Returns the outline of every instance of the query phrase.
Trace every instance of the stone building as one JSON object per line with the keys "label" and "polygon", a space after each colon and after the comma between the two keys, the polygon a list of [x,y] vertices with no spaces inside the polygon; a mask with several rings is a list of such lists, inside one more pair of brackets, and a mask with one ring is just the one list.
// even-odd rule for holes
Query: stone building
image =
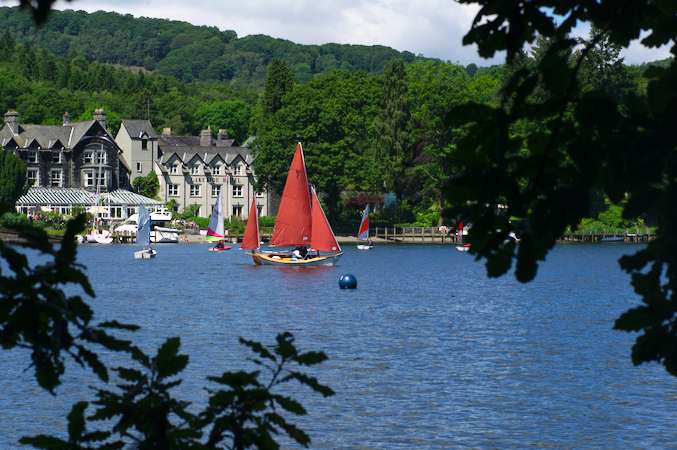
{"label": "stone building", "polygon": [[94,112],[94,120],[78,122],[71,122],[68,113],[64,113],[62,125],[44,125],[22,124],[18,112],[11,110],[4,113],[4,124],[0,132],[0,145],[4,151],[11,151],[24,160],[27,166],[27,177],[32,186],[51,188],[80,188],[90,191],[106,192],[127,187],[129,183],[129,169],[119,158],[121,150],[107,130],[105,113],[100,108]]}
{"label": "stone building", "polygon": [[161,135],[157,134],[149,121],[137,120],[124,120],[116,137],[116,141],[122,150],[124,159],[131,169],[131,179],[145,175],[152,169],[158,174],[160,185],[160,197],[163,202],[176,201],[179,211],[196,204],[199,216],[209,216],[215,204],[219,192],[223,191],[223,207],[226,218],[236,217],[247,218],[252,198],[256,196],[259,215],[273,215],[271,195],[267,192],[257,193],[254,188],[253,160],[250,148],[239,145],[234,139],[229,138],[224,130],[219,130],[215,138],[209,129],[203,130],[199,136],[174,136],[169,129],[165,129]]}

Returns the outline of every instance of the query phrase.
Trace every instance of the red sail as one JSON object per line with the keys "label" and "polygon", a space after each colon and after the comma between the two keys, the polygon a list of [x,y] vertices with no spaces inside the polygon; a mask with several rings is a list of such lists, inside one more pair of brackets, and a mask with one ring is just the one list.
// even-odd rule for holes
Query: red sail
{"label": "red sail", "polygon": [[338,243],[323,211],[314,188],[312,190],[312,236],[310,242],[311,247],[316,250],[323,251],[338,252],[342,251]]}
{"label": "red sail", "polygon": [[259,248],[260,242],[258,220],[258,212],[256,204],[256,199],[254,196],[250,209],[241,248],[247,250],[254,250]]}
{"label": "red sail", "polygon": [[271,240],[271,244],[275,246],[287,246],[306,245],[310,244],[311,228],[311,216],[310,197],[308,189],[308,183],[302,147],[298,142],[282,195]]}

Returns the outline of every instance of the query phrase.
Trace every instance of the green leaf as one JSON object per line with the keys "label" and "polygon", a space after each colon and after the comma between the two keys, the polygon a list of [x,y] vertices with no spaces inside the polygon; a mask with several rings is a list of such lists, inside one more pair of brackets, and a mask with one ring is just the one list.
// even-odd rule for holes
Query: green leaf
{"label": "green leaf", "polygon": [[177,374],[183,370],[187,365],[190,358],[186,355],[179,355],[178,353],[180,346],[180,337],[174,337],[166,340],[164,344],[160,348],[154,360],[158,373],[161,378],[169,377]]}
{"label": "green leaf", "polygon": [[76,442],[80,440],[85,430],[85,421],[84,412],[88,406],[88,402],[81,401],[74,404],[68,416],[68,430],[69,440],[72,442]]}

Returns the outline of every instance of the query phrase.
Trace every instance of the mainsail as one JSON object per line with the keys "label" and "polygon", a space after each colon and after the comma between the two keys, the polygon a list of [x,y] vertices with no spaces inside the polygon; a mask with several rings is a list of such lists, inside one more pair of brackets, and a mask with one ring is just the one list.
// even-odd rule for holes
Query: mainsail
{"label": "mainsail", "polygon": [[368,240],[369,236],[369,205],[367,204],[363,213],[360,225],[358,229],[358,234],[357,236],[359,240]]}
{"label": "mainsail", "polygon": [[259,248],[260,244],[258,221],[258,213],[255,196],[252,200],[245,231],[242,243],[240,247],[246,250],[254,250]]}
{"label": "mainsail", "polygon": [[302,148],[298,142],[281,198],[277,217],[271,240],[271,244],[275,246],[286,246],[309,245],[311,234],[311,209],[308,182]]}
{"label": "mainsail", "polygon": [[322,251],[340,252],[341,250],[340,246],[337,241],[321,206],[314,188],[312,190],[312,205],[311,209],[312,221],[312,234],[310,242],[310,246],[315,250]]}
{"label": "mainsail", "polygon": [[138,215],[137,236],[136,243],[145,246],[150,246],[150,234],[151,222],[150,215],[144,206],[140,204]]}
{"label": "mainsail", "polygon": [[217,200],[212,212],[210,221],[207,232],[206,241],[219,241],[225,239],[224,218],[222,202],[222,191],[220,190],[218,195]]}

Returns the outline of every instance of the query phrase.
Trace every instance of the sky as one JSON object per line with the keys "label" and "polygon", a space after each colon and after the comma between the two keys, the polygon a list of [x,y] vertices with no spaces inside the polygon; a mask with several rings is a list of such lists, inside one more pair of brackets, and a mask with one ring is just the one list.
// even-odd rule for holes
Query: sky
{"label": "sky", "polygon": [[[487,65],[502,62],[503,56],[499,55],[490,60],[480,59],[474,46],[462,46],[462,37],[469,28],[477,10],[476,6],[461,5],[452,0],[189,0],[76,0],[69,2],[58,0],[56,9],[80,9],[91,12],[102,10],[134,15],[186,21],[196,25],[209,25],[236,31],[238,35],[263,34],[304,44],[321,44],[330,42],[350,44],[383,45],[424,55],[463,64]],[[648,49],[635,42],[623,55],[627,63],[638,63],[669,57],[668,48]]]}

